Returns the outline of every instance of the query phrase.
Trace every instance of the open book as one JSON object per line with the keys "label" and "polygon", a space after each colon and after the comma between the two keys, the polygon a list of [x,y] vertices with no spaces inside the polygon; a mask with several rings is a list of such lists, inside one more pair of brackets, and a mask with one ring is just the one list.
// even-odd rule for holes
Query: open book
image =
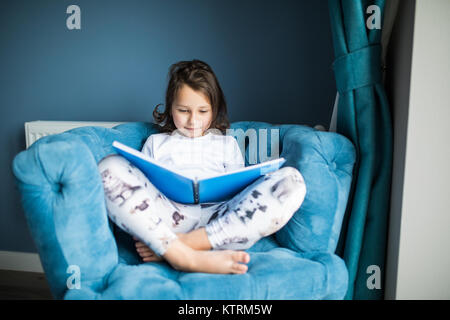
{"label": "open book", "polygon": [[177,202],[186,204],[216,202],[228,200],[241,191],[247,186],[261,176],[278,169],[287,161],[283,158],[279,158],[254,165],[200,179],[188,177],[179,172],[160,163],[139,151],[123,144],[117,141],[113,141],[113,148],[121,155],[127,159],[144,173],[152,184],[167,197]]}

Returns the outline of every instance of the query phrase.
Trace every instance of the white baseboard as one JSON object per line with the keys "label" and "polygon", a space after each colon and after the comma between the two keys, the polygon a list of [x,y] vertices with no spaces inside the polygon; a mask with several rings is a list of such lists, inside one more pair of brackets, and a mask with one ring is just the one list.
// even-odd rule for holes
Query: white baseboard
{"label": "white baseboard", "polygon": [[16,271],[37,272],[42,273],[44,272],[41,263],[40,259],[38,254],[34,253],[15,252],[9,251],[0,251],[0,270],[12,270]]}

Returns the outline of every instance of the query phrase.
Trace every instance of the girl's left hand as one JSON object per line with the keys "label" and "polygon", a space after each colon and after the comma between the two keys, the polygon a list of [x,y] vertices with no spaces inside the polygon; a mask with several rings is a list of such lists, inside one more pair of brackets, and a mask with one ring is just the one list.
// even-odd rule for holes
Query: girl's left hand
{"label": "girl's left hand", "polygon": [[138,239],[135,237],[132,238],[137,242],[135,244],[137,252],[143,260],[145,262],[163,261],[163,258],[154,253],[154,251]]}

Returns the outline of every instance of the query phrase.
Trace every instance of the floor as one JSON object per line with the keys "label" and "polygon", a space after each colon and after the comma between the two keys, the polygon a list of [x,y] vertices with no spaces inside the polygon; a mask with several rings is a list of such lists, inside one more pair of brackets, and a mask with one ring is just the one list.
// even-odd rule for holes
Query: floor
{"label": "floor", "polygon": [[35,299],[44,300],[53,299],[48,286],[44,273],[27,272],[4,270],[0,270],[0,300],[16,300],[20,299],[31,300],[37,300]]}

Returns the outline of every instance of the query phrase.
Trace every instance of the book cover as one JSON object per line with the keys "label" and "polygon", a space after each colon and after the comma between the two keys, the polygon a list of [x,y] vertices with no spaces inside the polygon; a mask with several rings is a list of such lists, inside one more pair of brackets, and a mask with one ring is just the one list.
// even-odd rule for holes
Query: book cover
{"label": "book cover", "polygon": [[253,165],[200,179],[187,177],[177,170],[169,167],[153,159],[139,151],[123,144],[115,140],[112,146],[117,152],[128,160],[145,174],[151,183],[166,196],[174,201],[181,203],[188,204],[225,201],[231,198],[257,179],[265,174],[279,169],[286,161],[284,158],[280,158]]}

